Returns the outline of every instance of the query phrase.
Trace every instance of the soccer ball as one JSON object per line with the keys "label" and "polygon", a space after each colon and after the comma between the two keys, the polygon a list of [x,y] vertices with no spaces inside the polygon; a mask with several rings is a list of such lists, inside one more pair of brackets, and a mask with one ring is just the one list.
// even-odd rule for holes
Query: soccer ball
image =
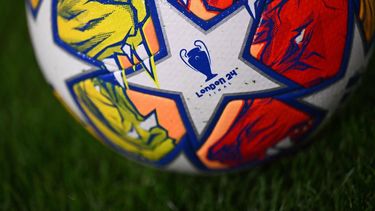
{"label": "soccer ball", "polygon": [[371,55],[375,38],[375,4],[372,0],[168,0],[27,0],[28,21],[35,52],[46,79],[54,89],[55,93],[70,110],[94,136],[125,156],[158,168],[189,172],[220,172],[251,167],[279,156],[305,143],[330,117],[359,81]]}

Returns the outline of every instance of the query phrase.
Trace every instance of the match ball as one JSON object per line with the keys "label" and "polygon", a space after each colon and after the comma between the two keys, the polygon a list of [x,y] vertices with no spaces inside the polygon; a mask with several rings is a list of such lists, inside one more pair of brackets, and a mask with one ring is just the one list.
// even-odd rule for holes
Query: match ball
{"label": "match ball", "polygon": [[375,1],[369,0],[144,0],[27,0],[27,18],[32,41],[38,61],[45,77],[58,97],[87,130],[105,144],[126,157],[161,169],[197,173],[224,172],[252,167],[278,157],[305,144],[312,135],[316,133],[346,99],[359,82],[373,51],[375,36]]}

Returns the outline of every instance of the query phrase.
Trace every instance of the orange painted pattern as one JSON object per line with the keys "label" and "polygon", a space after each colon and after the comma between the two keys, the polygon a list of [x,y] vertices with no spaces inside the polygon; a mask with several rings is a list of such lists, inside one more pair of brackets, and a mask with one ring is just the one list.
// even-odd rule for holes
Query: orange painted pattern
{"label": "orange painted pattern", "polygon": [[236,0],[204,0],[206,1],[200,0],[188,0],[186,7],[184,2],[183,4],[181,1],[182,0],[178,0],[182,6],[183,5],[190,12],[192,13],[201,19],[205,21],[207,21],[215,17],[225,10],[232,6]]}
{"label": "orange painted pattern", "polygon": [[212,169],[224,169],[238,166],[256,161],[264,160],[267,156],[267,150],[286,138],[289,138],[293,142],[306,134],[312,129],[313,121],[313,117],[282,102],[276,99],[270,98],[242,101],[234,101],[227,105],[212,134],[198,152],[198,156],[205,165]]}
{"label": "orange painted pattern", "polygon": [[242,108],[244,104],[244,100],[236,100],[238,101],[233,101],[229,103],[223,112],[209,138],[205,141],[205,144],[201,147],[197,153],[197,154],[200,159],[204,163],[212,168],[223,168],[227,167],[226,165],[218,161],[208,160],[207,155],[209,148],[213,145],[225,135],[230,128],[233,123],[238,117],[238,115]]}
{"label": "orange painted pattern", "polygon": [[202,1],[203,0],[192,0],[189,4],[188,8],[189,8],[190,11],[200,18],[204,20],[209,20],[216,16],[218,14],[219,14],[218,12],[210,11],[206,9]]}
{"label": "orange painted pattern", "polygon": [[160,125],[168,131],[168,136],[178,141],[185,135],[186,131],[175,102],[169,99],[151,95],[146,94],[132,90],[127,90],[126,92],[128,96],[137,109],[141,114],[145,116],[149,114],[153,111],[156,110],[158,120]]}
{"label": "orange painted pattern", "polygon": [[[144,34],[152,55],[154,55],[158,53],[160,49],[160,44],[159,46],[158,38],[156,34],[155,27],[153,22],[152,19],[148,19],[145,24],[143,30]],[[133,66],[134,65],[130,62],[128,57],[123,55],[118,55],[117,58],[120,63],[122,69],[127,69]],[[137,58],[133,58],[135,64],[139,64],[139,62]]]}
{"label": "orange painted pattern", "polygon": [[31,5],[33,8],[34,9],[35,9],[39,6],[40,2],[40,0],[30,0]]}

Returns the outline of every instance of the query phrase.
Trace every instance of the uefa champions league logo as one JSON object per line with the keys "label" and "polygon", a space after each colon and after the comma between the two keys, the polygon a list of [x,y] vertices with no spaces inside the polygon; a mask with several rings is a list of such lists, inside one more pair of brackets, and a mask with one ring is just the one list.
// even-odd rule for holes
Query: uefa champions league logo
{"label": "uefa champions league logo", "polygon": [[204,43],[204,42],[200,40],[196,40],[194,43],[195,48],[194,48],[189,51],[183,48],[180,52],[180,57],[185,64],[192,69],[206,76],[206,81],[205,79],[206,83],[217,76],[217,74],[212,73],[211,64],[211,58],[207,47]]}
{"label": "uefa champions league logo", "polygon": [[200,73],[206,77],[205,82],[207,82],[195,91],[195,95],[200,98],[206,95],[210,96],[215,95],[220,92],[227,87],[232,85],[231,81],[238,76],[237,69],[238,71],[238,67],[233,68],[233,69],[226,72],[220,74],[222,76],[216,77],[220,75],[212,72],[211,65],[211,57],[207,47],[204,42],[200,40],[196,40],[194,43],[194,48],[188,51],[187,49],[182,49],[180,52],[180,57],[183,62],[189,67],[193,70]]}

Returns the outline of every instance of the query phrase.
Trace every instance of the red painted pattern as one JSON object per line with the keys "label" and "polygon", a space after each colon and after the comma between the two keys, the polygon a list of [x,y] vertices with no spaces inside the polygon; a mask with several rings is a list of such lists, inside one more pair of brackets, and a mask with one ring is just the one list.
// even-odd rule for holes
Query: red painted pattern
{"label": "red painted pattern", "polygon": [[208,0],[206,1],[209,6],[215,8],[223,10],[228,8],[233,5],[233,4],[235,0]]}
{"label": "red painted pattern", "polygon": [[201,2],[199,3],[205,5],[205,9],[209,11],[210,10],[214,9],[215,11],[218,10],[224,10],[228,8],[234,4],[234,3],[239,0],[187,0],[185,4],[182,0],[176,0],[183,6],[187,6],[187,10],[191,11],[190,10],[190,7],[187,5],[190,5],[193,3]]}
{"label": "red painted pattern", "polygon": [[217,161],[223,164],[233,167],[248,163],[252,161],[263,160],[266,156],[267,150],[272,147],[285,138],[290,137],[292,141],[297,139],[309,132],[312,128],[313,122],[313,118],[307,114],[296,109],[278,100],[270,98],[265,99],[247,100],[244,104],[242,110],[229,130],[224,136],[209,148],[207,158],[212,161]]}
{"label": "red painted pattern", "polygon": [[275,71],[305,87],[310,87],[335,76],[340,69],[342,63],[348,31],[348,0],[274,0],[267,4],[261,16],[261,20],[256,32],[251,48],[251,55]]}

